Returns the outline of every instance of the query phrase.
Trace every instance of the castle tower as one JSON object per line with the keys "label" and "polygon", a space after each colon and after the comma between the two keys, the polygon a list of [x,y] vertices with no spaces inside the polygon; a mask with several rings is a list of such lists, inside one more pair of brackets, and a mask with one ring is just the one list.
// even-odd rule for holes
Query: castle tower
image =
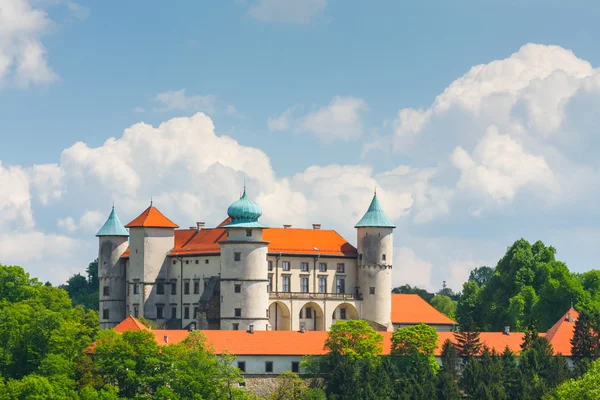
{"label": "castle tower", "polygon": [[174,231],[178,226],[167,218],[151,204],[142,214],[125,226],[130,229],[129,264],[127,272],[127,284],[129,285],[127,301],[130,314],[136,316],[156,320],[160,323],[165,319],[164,306],[167,301],[166,291],[159,292],[157,282],[159,274],[163,273],[162,279],[166,278],[167,255],[174,247]]}
{"label": "castle tower", "polygon": [[125,264],[121,257],[128,247],[128,241],[129,233],[125,228],[118,217],[113,206],[112,210],[107,220],[96,235],[99,239],[98,267],[99,289],[99,304],[100,328],[112,328],[122,321],[125,317],[126,287]]}
{"label": "castle tower", "polygon": [[357,247],[359,255],[358,266],[358,282],[363,298],[363,305],[361,318],[374,322],[384,329],[392,330],[391,315],[392,268],[393,252],[393,232],[394,226],[385,214],[375,193],[369,208],[363,217],[355,226],[357,230]]}
{"label": "castle tower", "polygon": [[244,187],[244,192],[240,199],[231,205],[228,209],[228,214],[231,219],[229,223],[223,226],[227,229],[227,239],[221,242],[221,277],[220,281],[221,305],[221,321],[220,326],[222,330],[248,330],[251,326],[256,330],[266,330],[268,319],[268,294],[267,287],[268,283],[267,260],[268,243],[262,240],[262,230],[267,227],[257,222],[262,213],[261,208],[254,202],[248,198]]}

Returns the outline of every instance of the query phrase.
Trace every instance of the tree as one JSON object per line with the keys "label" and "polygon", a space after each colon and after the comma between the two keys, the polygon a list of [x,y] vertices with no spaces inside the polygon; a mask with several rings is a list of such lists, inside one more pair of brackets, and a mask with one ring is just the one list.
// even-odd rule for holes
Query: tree
{"label": "tree", "polygon": [[449,317],[453,319],[455,315],[456,307],[456,302],[449,297],[444,295],[438,294],[432,298],[430,304],[437,310]]}
{"label": "tree", "polygon": [[382,353],[383,336],[375,331],[365,320],[340,320],[332,325],[324,346],[329,352],[339,354],[355,360],[377,356]]}
{"label": "tree", "polygon": [[494,269],[487,266],[483,266],[475,268],[471,271],[467,282],[474,282],[480,287],[484,286],[490,279],[494,273]]}
{"label": "tree", "polygon": [[600,398],[600,359],[591,363],[589,370],[584,375],[577,379],[571,379],[563,383],[556,388],[555,392],[557,400],[594,400]]}
{"label": "tree", "polygon": [[454,333],[456,343],[456,347],[458,355],[466,359],[465,361],[469,362],[470,358],[479,354],[481,350],[481,345],[479,336],[479,332],[473,329],[474,324],[472,323],[459,327],[459,333]]}
{"label": "tree", "polygon": [[70,277],[65,285],[61,285],[62,289],[66,290],[74,305],[82,305],[87,309],[98,310],[99,306],[99,289],[98,266],[98,259],[90,263],[86,269],[87,277],[85,277],[79,273]]}
{"label": "tree", "polygon": [[597,309],[591,308],[585,308],[579,313],[579,317],[576,322],[573,336],[571,340],[572,350],[572,356],[576,363],[579,369],[583,371],[588,364],[594,359],[600,357],[600,335],[599,337],[600,320]]}
{"label": "tree", "polygon": [[421,323],[416,325],[399,329],[392,334],[391,355],[395,357],[401,357],[410,362],[414,362],[414,358],[420,356],[424,356],[430,363],[432,370],[435,371],[439,368],[434,353],[438,345],[438,335],[434,328],[425,324]]}
{"label": "tree", "polygon": [[321,399],[326,400],[325,394],[322,390],[317,388],[309,389],[304,381],[295,373],[288,371],[281,374],[277,379],[277,386],[269,398],[272,400],[296,400]]}
{"label": "tree", "polygon": [[448,339],[442,344],[442,352],[441,357],[442,363],[442,367],[437,376],[436,390],[438,399],[453,400],[460,399],[459,389],[457,384],[459,363],[458,356],[455,345]]}
{"label": "tree", "polygon": [[411,286],[407,284],[400,286],[392,289],[392,293],[399,294],[417,294],[427,302],[429,303],[434,296],[434,294],[430,293],[426,290],[415,286]]}

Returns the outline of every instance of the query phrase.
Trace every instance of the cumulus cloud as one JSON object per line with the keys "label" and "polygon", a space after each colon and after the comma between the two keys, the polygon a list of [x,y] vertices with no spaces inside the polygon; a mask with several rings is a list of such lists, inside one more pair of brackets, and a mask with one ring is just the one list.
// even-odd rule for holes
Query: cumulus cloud
{"label": "cumulus cloud", "polygon": [[248,10],[247,14],[252,18],[260,22],[293,23],[304,24],[309,22],[323,12],[327,5],[327,0],[257,0],[255,4]]}
{"label": "cumulus cloud", "polygon": [[269,131],[280,131],[292,129],[297,132],[303,132],[310,133],[316,136],[321,140],[325,142],[332,142],[338,140],[356,140],[362,136],[364,128],[362,119],[364,114],[368,109],[368,105],[363,99],[352,97],[335,96],[328,105],[307,113],[306,115],[294,117],[294,114],[302,107],[296,106],[290,108],[278,115],[270,117],[267,122]]}
{"label": "cumulus cloud", "polygon": [[403,246],[394,249],[394,263],[392,279],[392,285],[395,287],[407,284],[420,287],[433,292],[436,290],[436,286],[432,284],[431,279],[433,265],[420,257],[409,247]]}

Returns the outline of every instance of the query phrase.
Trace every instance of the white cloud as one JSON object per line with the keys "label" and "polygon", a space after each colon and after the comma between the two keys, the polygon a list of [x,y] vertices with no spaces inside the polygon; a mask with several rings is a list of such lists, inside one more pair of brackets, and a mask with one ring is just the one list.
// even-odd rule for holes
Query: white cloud
{"label": "white cloud", "polygon": [[257,0],[256,4],[251,7],[248,11],[248,15],[254,19],[263,22],[292,23],[304,24],[309,22],[324,11],[327,5],[327,0]]}
{"label": "white cloud", "polygon": [[214,111],[216,100],[216,96],[212,95],[198,95],[186,96],[186,88],[174,91],[167,91],[157,94],[154,98],[154,100],[162,104],[161,111],[171,111],[175,110],[184,111],[188,110],[201,111],[211,113]]}
{"label": "white cloud", "polygon": [[77,225],[72,217],[68,217],[60,219],[57,222],[57,226],[61,229],[67,232],[71,233],[77,230]]}
{"label": "white cloud", "polygon": [[277,116],[270,117],[267,122],[269,131],[281,131],[291,129],[297,132],[303,132],[312,133],[324,142],[332,142],[338,140],[356,140],[362,136],[364,127],[363,128],[362,114],[368,110],[366,102],[360,98],[335,96],[328,105],[298,117],[294,118],[293,114],[301,107],[296,105]]}
{"label": "white cloud", "polygon": [[31,197],[29,185],[29,178],[27,172],[19,166],[12,166],[4,167],[0,161],[0,193],[0,232],[5,231],[19,231],[23,229],[28,229],[34,227],[34,221],[31,206]]}
{"label": "white cloud", "polygon": [[538,156],[527,153],[517,140],[507,135],[499,134],[495,127],[491,127],[481,139],[475,148],[472,157],[459,145],[450,156],[451,162],[462,173],[456,188],[479,194],[496,203],[502,204],[513,201],[518,190],[526,185],[553,190],[558,190],[554,175],[543,156]]}
{"label": "white cloud", "polygon": [[409,284],[412,286],[417,286],[432,292],[436,291],[436,287],[431,283],[432,271],[432,264],[417,256],[411,248],[404,246],[394,249],[394,263],[392,281],[393,287]]}
{"label": "white cloud", "polygon": [[89,232],[96,233],[101,227],[105,220],[107,216],[102,213],[98,210],[86,210],[81,216],[79,220],[79,227]]}

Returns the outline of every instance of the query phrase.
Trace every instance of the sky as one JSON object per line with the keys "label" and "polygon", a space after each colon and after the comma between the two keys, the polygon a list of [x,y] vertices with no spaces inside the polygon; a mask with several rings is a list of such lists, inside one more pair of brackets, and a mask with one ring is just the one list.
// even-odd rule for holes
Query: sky
{"label": "sky", "polygon": [[576,272],[599,268],[600,250],[600,102],[599,3],[591,1],[469,1],[454,2],[432,1],[287,0],[141,1],[0,0],[0,263],[20,265],[40,280],[60,284],[97,257],[97,233],[114,204],[124,224],[139,215],[153,199],[155,206],[183,228],[204,220],[211,227],[225,219],[227,206],[238,198],[245,180],[249,195],[263,207],[262,223],[272,226],[310,227],[313,222],[338,231],[350,242],[356,244],[355,224],[367,209],[375,188],[386,213],[395,224],[393,285],[410,284],[437,291],[445,280],[449,287],[460,290],[471,269],[483,265],[494,266],[513,242],[521,238],[554,246],[560,259]]}

